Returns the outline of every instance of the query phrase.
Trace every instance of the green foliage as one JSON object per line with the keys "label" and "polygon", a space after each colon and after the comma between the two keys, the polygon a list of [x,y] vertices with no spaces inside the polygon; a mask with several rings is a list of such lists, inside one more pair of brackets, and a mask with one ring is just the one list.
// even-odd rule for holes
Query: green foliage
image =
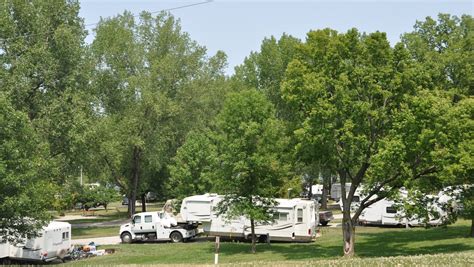
{"label": "green foliage", "polygon": [[109,187],[101,186],[89,186],[85,185],[82,189],[76,200],[75,204],[80,203],[85,210],[88,210],[93,207],[97,207],[102,205],[106,210],[109,203],[114,201],[118,201],[120,198],[120,194],[114,189]]}
{"label": "green foliage", "polygon": [[0,139],[3,143],[0,147],[0,237],[7,238],[11,241],[16,241],[25,236],[31,237],[37,235],[36,231],[48,222],[50,217],[47,211],[51,204],[54,192],[48,182],[45,166],[44,156],[47,152],[46,147],[34,130],[26,114],[15,110],[3,93],[0,93]]}
{"label": "green foliage", "polygon": [[282,162],[280,152],[285,148],[286,137],[282,136],[283,130],[282,125],[274,116],[274,111],[273,107],[263,94],[255,90],[245,90],[239,93],[231,94],[227,99],[221,112],[217,118],[217,131],[215,136],[217,145],[217,154],[218,160],[215,169],[217,180],[216,186],[220,193],[224,194],[224,198],[219,204],[218,210],[229,218],[241,216],[246,216],[250,219],[253,229],[255,223],[270,221],[272,216],[271,209],[274,205],[274,198],[277,194],[287,174],[287,166]]}
{"label": "green foliage", "polygon": [[[206,58],[205,49],[191,40],[187,34],[182,32],[179,23],[171,15],[163,13],[155,17],[144,11],[136,21],[131,13],[126,12],[122,15],[101,21],[96,30],[96,38],[91,46],[96,66],[94,85],[97,91],[97,126],[96,130],[97,154],[96,160],[92,167],[94,173],[109,172],[114,180],[130,197],[132,206],[137,195],[151,189],[161,196],[165,195],[164,184],[169,176],[168,164],[190,129],[206,125],[207,111],[216,112],[213,108],[220,106],[217,96],[224,94],[225,89],[222,69],[225,65],[226,55],[219,51],[214,57]],[[105,164],[108,169],[101,168]],[[207,93],[206,86],[210,89]],[[214,92],[216,97],[212,98]]]}
{"label": "green foliage", "polygon": [[288,118],[292,114],[288,112],[286,104],[282,99],[280,85],[284,79],[287,66],[296,56],[298,47],[301,44],[300,40],[284,33],[279,40],[272,36],[263,40],[260,48],[260,52],[253,52],[245,59],[243,64],[237,67],[233,78],[243,83],[252,88],[257,88],[257,90],[264,92],[268,99],[272,102],[276,109],[277,118]]}
{"label": "green foliage", "polygon": [[184,144],[177,150],[177,154],[173,159],[172,163],[169,167],[171,176],[168,182],[168,190],[170,191],[170,195],[176,198],[181,199],[188,196],[207,193],[213,191],[213,181],[215,180],[212,168],[217,166],[215,162],[217,158],[215,145],[211,142],[210,138],[206,135],[210,134],[209,131],[201,132],[193,132],[195,131],[189,133]]}
{"label": "green foliage", "polygon": [[[427,84],[419,83],[423,78],[423,64],[413,60],[404,46],[398,43],[393,49],[389,44],[384,33],[360,34],[355,28],[343,34],[329,29],[310,32],[298,55],[288,66],[285,80],[282,85],[283,97],[291,107],[300,124],[295,133],[298,143],[296,147],[298,154],[309,159],[315,158],[331,169],[331,173],[338,173],[341,183],[351,182],[351,187],[348,192],[342,191],[342,199],[346,216],[344,227],[349,234],[353,229],[349,224],[355,224],[360,214],[366,207],[383,198],[394,196],[402,186],[423,188],[427,191],[439,187],[439,179],[444,180],[452,168],[472,168],[465,164],[471,160],[463,160],[459,153],[464,145],[467,132],[459,127],[450,127],[451,122],[458,118],[449,114],[464,102],[453,102],[452,91],[438,90],[439,83]],[[349,220],[350,208],[355,191],[363,183],[365,196]],[[353,247],[353,240],[347,235],[344,240]],[[354,251],[347,245],[344,251],[350,255]],[[470,116],[464,113],[461,117]]]}
{"label": "green foliage", "polygon": [[461,18],[447,14],[439,14],[437,21],[428,16],[424,21],[419,21],[415,24],[413,32],[402,35],[402,42],[408,50],[412,58],[421,64],[418,69],[418,84],[426,88],[437,88],[450,91],[458,97],[474,94],[474,70],[472,64],[474,59],[473,40],[474,21],[471,15],[463,15]]}
{"label": "green foliage", "polygon": [[87,119],[88,106],[87,95],[88,69],[86,65],[83,40],[86,34],[82,19],[78,17],[79,9],[79,3],[74,1],[39,1],[31,3],[23,1],[2,1],[0,9],[0,68],[0,86],[10,99],[14,108],[26,113],[39,137],[45,141],[49,148],[49,158],[47,162],[50,169],[49,175],[60,183],[66,178],[77,173],[77,169],[85,153],[86,142],[83,138],[87,128]]}

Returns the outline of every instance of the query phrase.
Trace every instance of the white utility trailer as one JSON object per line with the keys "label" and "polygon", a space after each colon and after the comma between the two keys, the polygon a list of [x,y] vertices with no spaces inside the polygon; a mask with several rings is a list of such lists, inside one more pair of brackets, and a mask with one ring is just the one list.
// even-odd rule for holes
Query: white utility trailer
{"label": "white utility trailer", "polygon": [[134,241],[167,240],[171,240],[173,242],[182,242],[194,237],[197,235],[197,224],[178,224],[176,220],[169,214],[165,212],[144,212],[133,215],[131,222],[123,225],[120,228],[120,236],[123,243],[131,243]]}
{"label": "white utility trailer", "polygon": [[52,221],[39,232],[40,236],[35,238],[25,240],[21,243],[13,244],[7,241],[7,242],[0,243],[0,260],[7,261],[11,259],[13,260],[34,261],[51,261],[55,259],[63,259],[68,256],[71,250],[71,225],[66,222]]}
{"label": "white utility trailer", "polygon": [[[269,236],[270,240],[291,241],[311,241],[316,235],[316,227],[318,224],[318,206],[314,201],[298,199],[276,199],[277,203],[274,215],[274,221],[270,223],[260,224],[255,224],[255,233],[262,242]],[[180,213],[183,220],[187,222],[202,223],[203,231],[205,234],[213,236],[225,236],[233,238],[251,238],[251,233],[250,220],[243,216],[229,220],[225,218],[225,215],[218,215],[215,209],[223,197],[216,194],[206,194],[204,195],[198,195],[185,198],[182,202]]]}
{"label": "white utility trailer", "polygon": [[[342,195],[341,184],[339,183],[333,183],[331,186],[330,194],[330,198],[336,201],[339,201]],[[351,183],[347,183],[345,184],[346,192],[349,192],[351,185]]]}

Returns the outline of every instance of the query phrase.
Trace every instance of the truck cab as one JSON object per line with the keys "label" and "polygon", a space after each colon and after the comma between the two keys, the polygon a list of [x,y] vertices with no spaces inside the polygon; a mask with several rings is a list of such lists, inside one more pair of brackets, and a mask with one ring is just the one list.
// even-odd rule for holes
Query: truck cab
{"label": "truck cab", "polygon": [[183,242],[196,236],[197,232],[195,225],[179,225],[174,217],[165,212],[141,212],[133,215],[130,223],[125,224],[120,227],[120,236],[123,243],[131,243],[135,241],[160,240],[170,240],[173,242]]}

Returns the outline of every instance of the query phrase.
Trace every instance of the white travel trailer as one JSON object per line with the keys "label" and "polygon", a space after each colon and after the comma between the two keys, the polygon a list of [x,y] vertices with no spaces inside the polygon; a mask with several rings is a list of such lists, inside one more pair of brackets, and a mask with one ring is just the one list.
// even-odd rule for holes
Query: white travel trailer
{"label": "white travel trailer", "polygon": [[[318,224],[318,206],[313,201],[298,199],[276,199],[278,204],[275,208],[274,223],[258,224],[255,227],[255,233],[260,241],[265,241],[268,235],[270,240],[289,241],[311,241],[316,235],[316,227]],[[181,217],[184,221],[202,223],[204,233],[208,235],[221,236],[227,236],[233,238],[250,238],[251,234],[250,220],[243,216],[229,220],[222,215],[218,215],[215,209],[223,197],[216,194],[206,194],[187,197],[182,201],[181,210]]]}
{"label": "white travel trailer", "polygon": [[[408,219],[403,211],[396,207],[402,203],[388,199],[383,199],[365,208],[359,217],[359,223],[365,225],[402,225],[421,226],[426,224],[424,220],[420,218],[412,218]],[[429,205],[428,209],[435,211],[440,215],[436,218],[431,218],[428,224],[433,226],[442,224],[447,215],[446,211],[441,208],[441,204],[439,200]],[[359,206],[360,200],[364,197],[361,194],[361,190],[356,190],[351,208],[353,211]],[[400,196],[406,199],[408,195],[406,190],[402,189],[400,191]],[[342,211],[342,202],[340,199],[339,203]],[[375,194],[372,198],[376,198]],[[436,197],[432,196],[430,197],[434,198]]]}
{"label": "white travel trailer", "polygon": [[13,260],[36,261],[51,261],[55,259],[64,259],[69,253],[71,249],[71,224],[64,222],[52,221],[40,231],[40,237],[29,239],[22,243],[12,244],[8,242],[0,243],[0,260],[8,260],[13,259]]}
{"label": "white travel trailer", "polygon": [[[331,187],[330,198],[335,200],[338,201],[339,201],[342,195],[341,184],[339,183],[333,183]],[[346,183],[345,185],[346,189],[346,192],[350,191],[351,183]]]}
{"label": "white travel trailer", "polygon": [[321,184],[315,184],[317,185],[312,185],[311,190],[312,196],[310,196],[310,198],[317,199],[321,199],[323,194],[323,185]]}

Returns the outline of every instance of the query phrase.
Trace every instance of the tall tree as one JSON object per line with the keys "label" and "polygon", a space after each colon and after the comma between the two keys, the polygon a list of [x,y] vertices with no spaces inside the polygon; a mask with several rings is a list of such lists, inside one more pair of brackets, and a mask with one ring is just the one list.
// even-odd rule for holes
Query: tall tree
{"label": "tall tree", "polygon": [[472,96],[474,92],[474,69],[472,63],[474,59],[474,21],[471,15],[463,15],[461,18],[447,14],[439,14],[437,21],[429,17],[416,23],[413,31],[402,36],[402,41],[409,52],[411,58],[418,63],[418,80],[427,87],[440,89],[447,92],[457,104],[445,114],[447,123],[444,127],[451,128],[451,134],[461,141],[456,154],[460,163],[452,166],[435,182],[424,184],[416,184],[415,189],[427,193],[431,191],[449,188],[463,191],[460,196],[464,207],[463,215],[472,221],[471,236],[474,236],[474,227],[473,188],[465,185],[474,184],[473,161],[474,146],[473,141],[473,109]]}
{"label": "tall tree", "polygon": [[[355,225],[359,216],[364,209],[374,203],[397,193],[401,186],[431,179],[459,161],[454,157],[456,150],[447,148],[458,148],[461,140],[451,136],[450,129],[443,127],[447,122],[443,115],[451,109],[453,104],[445,93],[426,89],[419,85],[417,79],[417,65],[410,58],[405,48],[400,44],[391,49],[384,33],[361,34],[353,29],[342,35],[333,30],[327,29],[309,32],[305,43],[296,59],[289,65],[283,87],[283,97],[298,115],[301,123],[296,133],[299,142],[297,150],[312,150],[314,156],[327,163],[340,178],[343,204],[343,251],[346,256],[354,256],[355,232]],[[365,195],[356,211],[351,216],[351,206],[356,190],[363,183]],[[344,185],[349,182],[351,186],[347,193]]]}
{"label": "tall tree", "polygon": [[193,99],[198,91],[202,92],[206,81],[221,82],[222,69],[225,64],[225,54],[219,52],[214,58],[206,58],[205,49],[189,38],[188,34],[182,32],[179,23],[171,15],[162,13],[154,18],[150,13],[142,12],[137,22],[132,14],[126,12],[122,15],[101,21],[96,30],[96,38],[91,46],[96,63],[96,72],[94,83],[99,96],[96,103],[98,121],[97,134],[99,164],[106,164],[114,180],[127,194],[130,200],[129,213],[135,213],[135,201],[140,194],[147,190],[146,185],[158,185],[158,189],[162,188],[169,175],[168,164],[187,133],[192,127],[192,123],[201,112],[191,113],[186,104],[199,105],[199,101]]}
{"label": "tall tree", "polygon": [[86,141],[83,137],[88,125],[87,114],[90,109],[87,98],[87,89],[88,75],[86,57],[84,53],[84,38],[86,34],[83,25],[83,20],[78,16],[80,4],[76,1],[2,1],[0,9],[0,84],[1,90],[6,92],[15,109],[26,113],[39,137],[46,140],[49,147],[49,154],[50,176],[54,177],[57,182],[61,184],[65,178],[77,175],[82,157],[85,153]]}
{"label": "tall tree", "polygon": [[37,231],[50,220],[51,215],[47,212],[52,202],[52,198],[44,197],[53,193],[48,183],[49,177],[46,166],[45,156],[47,152],[47,147],[37,135],[28,118],[27,114],[14,109],[9,100],[5,97],[4,93],[0,92],[0,138],[1,142],[0,151],[0,242],[7,240],[16,242],[25,237],[32,237],[37,236]]}
{"label": "tall tree", "polygon": [[219,191],[224,194],[224,198],[219,204],[218,210],[229,218],[241,216],[246,216],[251,222],[252,250],[255,254],[256,248],[255,224],[271,221],[272,215],[271,210],[275,203],[273,199],[278,194],[279,188],[282,184],[286,174],[286,166],[282,163],[280,151],[284,147],[285,137],[281,135],[282,131],[281,124],[274,116],[274,109],[262,93],[252,90],[246,90],[230,95],[217,119],[217,128],[216,137],[218,162],[215,168]]}
{"label": "tall tree", "polygon": [[4,230],[9,229],[9,236],[18,237],[22,235],[33,236],[50,218],[47,209],[52,207],[52,199],[44,196],[51,196],[55,188],[63,186],[66,179],[76,177],[88,144],[84,136],[87,131],[89,104],[87,100],[87,66],[84,53],[84,38],[86,34],[83,25],[83,20],[78,16],[80,4],[76,1],[1,1],[0,6],[0,88],[2,115],[0,126],[2,138],[1,148],[0,187],[2,198],[0,215],[2,223],[0,235],[6,236]]}

